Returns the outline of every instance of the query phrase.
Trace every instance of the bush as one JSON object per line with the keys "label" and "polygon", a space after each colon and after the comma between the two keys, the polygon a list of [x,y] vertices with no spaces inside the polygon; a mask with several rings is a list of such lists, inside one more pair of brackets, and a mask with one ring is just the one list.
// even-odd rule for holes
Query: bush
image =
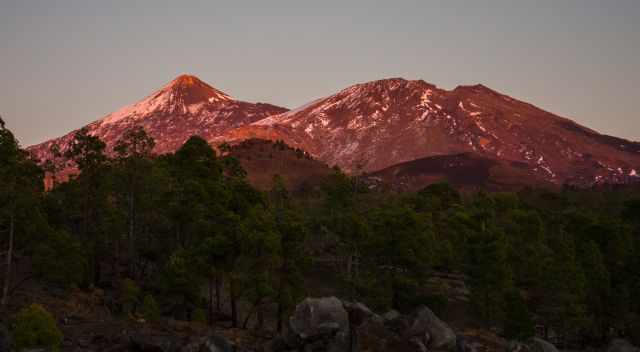
{"label": "bush", "polygon": [[122,308],[123,313],[128,314],[132,313],[138,301],[138,298],[140,294],[140,289],[133,280],[129,279],[125,279],[121,281],[120,290],[120,301]]}
{"label": "bush", "polygon": [[147,321],[157,321],[160,317],[160,311],[155,299],[152,295],[148,294],[143,299],[142,309],[142,314]]}
{"label": "bush", "polygon": [[34,304],[21,310],[17,316],[15,334],[15,343],[18,351],[25,349],[40,348],[50,349],[54,351],[59,351],[63,340],[63,336],[60,330],[59,330],[53,317],[45,308],[37,304]]}

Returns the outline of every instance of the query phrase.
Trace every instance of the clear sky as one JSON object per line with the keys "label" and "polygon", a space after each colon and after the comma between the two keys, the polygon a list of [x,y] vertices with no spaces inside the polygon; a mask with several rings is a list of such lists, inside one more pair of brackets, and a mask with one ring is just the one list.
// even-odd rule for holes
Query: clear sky
{"label": "clear sky", "polygon": [[63,134],[140,99],[182,73],[191,73],[240,100],[267,102],[292,108],[316,98],[329,95],[351,84],[389,77],[419,78],[449,90],[457,85],[481,83],[605,133],[640,141],[640,0],[432,0],[357,1],[343,0],[268,0],[188,1],[0,0],[0,114],[25,146]]}

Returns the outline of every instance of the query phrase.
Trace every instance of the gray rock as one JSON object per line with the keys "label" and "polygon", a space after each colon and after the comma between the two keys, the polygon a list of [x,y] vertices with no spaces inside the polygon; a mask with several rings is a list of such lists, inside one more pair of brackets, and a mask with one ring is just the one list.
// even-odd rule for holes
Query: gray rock
{"label": "gray rock", "polygon": [[640,352],[640,348],[637,347],[633,345],[628,341],[623,339],[615,339],[613,340],[612,340],[608,348],[607,347],[607,352]]}
{"label": "gray rock", "polygon": [[536,337],[532,338],[531,349],[532,350],[536,352],[559,352],[557,348],[552,344],[547,341],[544,340]]}
{"label": "gray rock", "polygon": [[467,342],[466,338],[463,336],[457,336],[456,339],[456,352],[476,352],[475,347]]}
{"label": "gray rock", "polygon": [[335,297],[329,297],[327,298],[308,298],[296,306],[295,311],[290,319],[290,330],[304,340],[318,336],[334,334],[340,331],[344,332],[348,331],[349,321],[348,314],[340,300]]}
{"label": "gray rock", "polygon": [[472,339],[469,339],[465,336],[459,335],[456,339],[456,352],[471,352],[486,351],[488,348],[481,343]]}
{"label": "gray rock", "polygon": [[199,352],[235,352],[235,347],[228,340],[223,337],[217,335],[213,335],[205,340],[201,347]]}
{"label": "gray rock", "polygon": [[384,320],[375,316],[367,320],[362,324],[354,329],[356,341],[353,351],[370,352],[424,352],[429,351],[422,338],[416,337],[405,338],[391,330],[387,327]]}
{"label": "gray rock", "polygon": [[509,341],[507,347],[507,351],[510,352],[530,352],[531,350],[530,346],[518,341]]}
{"label": "gray rock", "polygon": [[365,352],[384,352],[393,350],[392,345],[399,344],[400,340],[398,336],[388,329],[386,327],[382,321],[378,321],[371,319],[366,321],[355,329],[355,334],[357,341],[354,350]]}
{"label": "gray rock", "polygon": [[437,317],[430,309],[425,306],[420,306],[411,316],[411,325],[404,335],[413,336],[424,336],[428,341],[427,347],[431,350],[440,350],[444,349],[449,350],[454,350],[456,346],[456,336],[452,329],[444,322]]}
{"label": "gray rock", "polygon": [[392,321],[399,318],[401,316],[399,312],[395,310],[392,310],[382,315],[382,318],[386,321]]}
{"label": "gray rock", "polygon": [[369,319],[373,318],[382,319],[374,313],[367,307],[363,304],[358,302],[354,303],[348,302],[343,302],[344,307],[348,313],[350,327],[355,327],[359,326]]}

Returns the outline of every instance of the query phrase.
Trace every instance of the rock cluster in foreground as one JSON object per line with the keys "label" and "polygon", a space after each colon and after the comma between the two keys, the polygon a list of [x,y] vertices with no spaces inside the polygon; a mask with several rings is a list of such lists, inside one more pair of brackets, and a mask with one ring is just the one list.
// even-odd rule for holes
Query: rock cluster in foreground
{"label": "rock cluster in foreground", "polygon": [[[393,310],[383,315],[378,315],[361,303],[344,302],[335,297],[324,298],[307,298],[298,305],[290,318],[287,331],[280,335],[264,346],[255,349],[256,352],[415,352],[439,351],[444,352],[482,352],[488,350],[483,346],[468,342],[465,336],[456,334],[452,328],[438,317],[427,306],[420,306],[410,313],[403,315]],[[249,352],[254,350],[233,344],[222,336],[214,335],[206,337],[179,337],[167,335],[153,335],[139,333],[129,335],[125,344],[111,347],[110,351],[173,352]],[[555,346],[545,340],[534,338],[527,343],[513,342],[504,348],[508,352],[558,352]],[[624,340],[613,340],[606,352],[640,352],[640,350]]]}

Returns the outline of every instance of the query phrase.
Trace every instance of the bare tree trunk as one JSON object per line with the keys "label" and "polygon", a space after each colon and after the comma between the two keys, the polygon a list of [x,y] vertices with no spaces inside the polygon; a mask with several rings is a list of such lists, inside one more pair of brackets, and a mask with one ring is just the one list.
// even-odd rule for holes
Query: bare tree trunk
{"label": "bare tree trunk", "polygon": [[221,296],[222,284],[222,280],[220,279],[220,275],[216,275],[215,280],[215,286],[216,304],[216,308],[217,312],[221,312]]}
{"label": "bare tree trunk", "polygon": [[280,333],[282,332],[283,328],[283,321],[282,317],[283,313],[283,305],[281,304],[278,305],[277,320],[277,332]]}
{"label": "bare tree trunk", "polygon": [[255,325],[256,330],[261,330],[264,326],[264,315],[263,302],[263,298],[259,298],[254,302],[245,319],[241,327],[246,330],[248,326],[250,319],[255,313],[256,316],[256,327]]}
{"label": "bare tree trunk", "polygon": [[257,308],[256,316],[257,324],[256,329],[260,331],[264,328],[264,308],[262,304],[261,302]]}
{"label": "bare tree trunk", "polygon": [[115,279],[115,282],[118,283],[121,281],[120,274],[121,253],[120,244],[120,237],[118,233],[117,233],[113,235],[114,256],[114,260],[112,262],[112,267],[113,275]]}
{"label": "bare tree trunk", "polygon": [[8,302],[9,291],[11,274],[12,269],[13,251],[14,235],[15,221],[15,217],[13,212],[10,217],[9,242],[9,247],[7,253],[6,272],[3,289],[2,298],[0,304],[3,310],[4,310]]}
{"label": "bare tree trunk", "polygon": [[229,283],[230,303],[231,311],[232,327],[237,329],[238,325],[238,314],[237,307],[236,288],[235,279],[230,277]]}
{"label": "bare tree trunk", "polygon": [[352,256],[351,271],[352,269],[350,281],[351,289],[351,300],[356,301],[356,295],[357,287],[359,276],[359,250],[357,245],[356,245]]}
{"label": "bare tree trunk", "polygon": [[135,219],[135,199],[133,191],[131,191],[129,197],[129,228],[128,241],[129,239],[128,248],[129,264],[128,268],[129,273],[129,277],[133,278],[135,273]]}
{"label": "bare tree trunk", "polygon": [[247,315],[242,325],[242,328],[246,330],[248,328],[248,324],[250,319],[253,315],[254,313],[258,312],[258,310],[261,304],[261,299],[258,299],[252,306]]}
{"label": "bare tree trunk", "polygon": [[283,287],[284,285],[282,277],[280,280],[277,297],[277,332],[280,333],[282,332],[283,324],[284,305],[282,301]]}
{"label": "bare tree trunk", "polygon": [[213,274],[209,274],[209,280],[208,289],[209,293],[208,312],[208,322],[210,326],[213,324],[213,289],[214,283]]}

